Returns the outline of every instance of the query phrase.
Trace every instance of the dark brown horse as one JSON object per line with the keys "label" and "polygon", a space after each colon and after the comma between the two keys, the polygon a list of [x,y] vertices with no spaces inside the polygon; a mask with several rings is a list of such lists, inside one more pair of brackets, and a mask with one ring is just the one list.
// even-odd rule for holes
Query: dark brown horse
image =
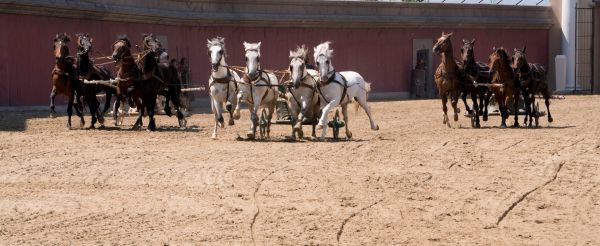
{"label": "dark brown horse", "polygon": [[[152,131],[156,129],[156,126],[154,117],[157,95],[167,88],[168,84],[165,80],[170,81],[165,77],[160,77],[154,73],[158,70],[157,57],[154,49],[147,49],[139,55],[137,60],[133,58],[131,51],[131,45],[129,40],[124,36],[118,39],[113,46],[113,58],[117,63],[118,72],[117,77],[118,81],[117,86],[117,93],[122,99],[127,92],[131,88],[131,96],[135,103],[139,111],[139,115],[133,128],[139,128],[143,125],[142,118],[146,113],[149,118],[148,130]],[[178,115],[180,127],[185,127],[185,119],[182,113],[178,111]],[[175,75],[177,73],[175,68]]]}
{"label": "dark brown horse", "polygon": [[[83,79],[90,80],[109,80],[113,78],[112,74],[107,68],[94,65],[92,60],[89,55],[92,50],[92,44],[93,40],[87,32],[82,34],[76,34],[78,38],[77,42],[78,46],[77,59],[77,68],[79,77],[82,81]],[[104,107],[101,114],[104,114],[110,109],[112,96],[116,93],[116,89],[101,85],[93,87],[97,90],[96,93],[104,92],[106,94],[106,98]]]}
{"label": "dark brown horse", "polygon": [[507,106],[508,102],[514,102],[514,126],[519,127],[518,118],[518,102],[520,94],[519,86],[518,82],[515,78],[508,53],[502,48],[496,48],[494,47],[492,52],[489,57],[490,63],[490,74],[492,74],[492,84],[491,88],[494,94],[500,110],[502,118],[501,127],[506,129],[506,120],[509,114]]}
{"label": "dark brown horse", "polygon": [[438,88],[439,94],[442,100],[444,116],[443,117],[443,124],[447,124],[450,128],[450,121],[447,114],[447,104],[448,96],[450,96],[452,106],[454,110],[454,121],[458,121],[458,116],[459,110],[457,107],[458,96],[459,92],[458,87],[462,79],[462,73],[455,61],[453,57],[453,53],[452,44],[450,40],[452,33],[446,34],[442,32],[442,35],[433,47],[433,52],[440,55],[442,60],[435,73],[435,81]]}
{"label": "dark brown horse", "polygon": [[57,94],[62,94],[68,97],[67,112],[68,118],[67,126],[70,130],[72,126],[71,121],[74,103],[78,103],[75,108],[77,114],[80,118],[81,127],[85,124],[82,112],[82,105],[80,102],[79,98],[82,94],[81,92],[83,85],[78,79],[76,74],[76,70],[74,66],[74,59],[69,56],[69,50],[67,45],[70,40],[69,36],[65,33],[60,33],[55,36],[53,46],[53,51],[56,61],[56,63],[52,71],[52,77],[53,85],[50,97],[50,101],[51,117],[56,113],[54,100]]}
{"label": "dark brown horse", "polygon": [[[536,127],[538,124],[539,112],[536,112],[534,103],[536,94],[541,94],[544,98],[548,116],[548,123],[553,121],[549,108],[550,103],[549,101],[551,94],[546,79],[546,70],[540,64],[534,63],[528,63],[525,56],[526,46],[521,49],[514,49],[514,54],[512,58],[512,62],[516,77],[520,83],[525,105],[526,112],[524,122],[525,125],[532,126],[532,119],[536,118]],[[529,123],[526,122],[529,118]]]}
{"label": "dark brown horse", "polygon": [[[491,78],[487,64],[475,60],[474,51],[475,39],[472,40],[463,40],[463,45],[461,49],[462,63],[462,68],[466,77],[470,83],[475,82],[482,84],[491,84]],[[479,100],[478,106],[479,112],[476,113],[483,116],[483,120],[487,122],[488,116],[488,106],[492,92],[485,86],[480,86],[475,89],[475,91]],[[462,93],[462,99],[465,104],[466,109],[472,114],[472,112],[466,103],[466,94]]]}
{"label": "dark brown horse", "polygon": [[[480,89],[474,85],[474,83],[478,77],[479,69],[475,61],[473,49],[474,41],[463,40],[463,47],[461,48],[461,52],[462,62],[459,63],[459,67],[462,73],[460,74],[461,80],[458,85],[462,100],[465,106],[466,111],[473,117],[474,121],[473,127],[480,128],[479,112],[480,107],[484,104],[478,104],[477,97],[479,96],[481,97],[486,95],[480,95]],[[466,98],[469,93],[472,99],[473,109],[470,109],[468,104]]]}
{"label": "dark brown horse", "polygon": [[[95,128],[95,123],[99,122],[103,128],[104,120],[104,114],[110,107],[111,95],[115,93],[115,88],[104,84],[83,84],[81,91],[81,96],[83,96],[87,105],[88,105],[92,119],[90,128]],[[89,56],[89,53],[91,49],[91,39],[88,34],[77,34],[78,39],[77,42],[78,46],[76,71],[79,80],[108,80],[112,78],[108,70],[94,66]],[[106,93],[106,100],[104,112],[100,111],[100,105],[96,95],[103,91]]]}
{"label": "dark brown horse", "polygon": [[[144,54],[149,53],[148,57],[139,60],[139,65],[145,78],[146,77],[151,76],[163,83],[159,94],[165,97],[165,104],[164,111],[168,116],[172,116],[170,102],[172,102],[175,108],[180,128],[184,128],[187,122],[184,115],[181,111],[181,100],[180,102],[182,84],[176,64],[176,62],[169,62],[168,55],[159,40],[155,36],[155,35],[151,33],[149,34],[144,34],[143,44],[144,46]],[[154,61],[152,58],[150,54],[154,55]]]}

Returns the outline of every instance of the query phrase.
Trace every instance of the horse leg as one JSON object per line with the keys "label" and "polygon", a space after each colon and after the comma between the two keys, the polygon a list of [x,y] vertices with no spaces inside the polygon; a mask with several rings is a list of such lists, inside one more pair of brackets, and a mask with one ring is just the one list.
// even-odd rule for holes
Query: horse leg
{"label": "horse leg", "polygon": [[463,90],[461,93],[461,99],[463,102],[465,106],[465,108],[468,114],[472,114],[473,113],[467,102],[467,94],[468,94],[466,90]]}
{"label": "horse leg", "polygon": [[476,88],[478,95],[479,100],[478,107],[479,105],[478,109],[479,109],[477,113],[479,114],[477,115],[483,115],[483,108],[485,104],[484,105],[484,100],[486,95],[486,91],[482,89],[478,89],[476,86]]}
{"label": "horse leg", "polygon": [[[143,118],[145,107],[144,109],[145,106],[141,100],[142,99],[137,96],[132,96],[131,100],[134,102],[137,108],[138,112],[138,117],[135,123],[132,128],[133,129],[141,129],[143,125]],[[151,103],[156,103],[154,102],[148,102]]]}
{"label": "horse leg", "polygon": [[[177,117],[178,118],[178,122],[180,129],[185,129],[187,122],[186,118],[185,120],[185,116],[181,111],[181,102],[177,93],[173,89],[173,92],[169,91],[171,99],[172,102],[175,108]],[[167,108],[167,106],[164,107]]]}
{"label": "horse leg", "polygon": [[[83,114],[83,104],[81,98],[81,96],[75,95],[75,98],[73,99],[74,103],[74,107],[76,115],[80,118],[80,127],[83,127],[85,124],[85,122]],[[87,98],[86,99],[87,101]]]}
{"label": "horse leg", "polygon": [[[292,129],[291,135],[291,139],[295,140],[296,138],[296,132],[298,132],[298,135],[303,135],[300,133],[302,125],[302,122],[300,118],[302,114],[302,112],[298,113],[298,111],[302,111],[298,109],[298,105],[291,102],[289,103],[290,114],[290,118]],[[298,131],[299,129],[300,127],[300,131]],[[302,136],[299,137],[302,138]]]}
{"label": "horse leg", "polygon": [[[234,110],[238,109],[237,93],[231,93],[229,94],[227,99],[228,103],[227,102],[226,108],[229,114],[229,118],[228,125],[232,126],[235,125],[234,116]],[[228,86],[233,87],[235,86],[228,85]],[[239,117],[239,111],[238,113],[238,119]],[[230,90],[231,92],[231,87]]]}
{"label": "horse leg", "polygon": [[156,103],[157,95],[155,94],[153,94],[148,96],[149,102],[154,102],[146,104],[146,108],[149,119],[149,122],[147,130],[150,131],[155,131],[156,129],[156,125],[154,116],[155,112]]}
{"label": "horse leg", "polygon": [[256,129],[259,123],[258,110],[259,112],[260,104],[260,98],[254,98],[254,104],[252,105],[251,112],[251,125],[249,130],[247,133],[247,137],[252,140],[255,139],[256,135]]}
{"label": "horse leg", "polygon": [[545,101],[546,109],[547,107],[548,121],[549,123],[553,122],[553,119],[551,115],[549,107],[550,105],[550,93],[546,90],[543,94],[543,96]]}
{"label": "horse leg", "polygon": [[480,127],[479,112],[479,106],[477,100],[477,93],[476,88],[473,87],[470,94],[471,94],[471,98],[473,103],[473,106],[472,117],[475,117],[475,128],[480,128],[481,126]]}
{"label": "horse leg", "polygon": [[333,108],[336,103],[337,105],[337,101],[333,100],[334,101],[330,101],[322,110],[322,114],[321,117],[317,126],[317,130],[318,129],[322,130],[320,140],[324,140],[326,136],[326,132],[328,124],[328,115],[329,111]]}
{"label": "horse leg", "polygon": [[374,120],[372,116],[371,109],[367,102],[367,94],[366,92],[364,93],[359,93],[355,98],[356,103],[358,103],[363,109],[366,113],[369,119],[370,123],[371,129],[376,131],[379,130],[379,126],[377,124]]}
{"label": "horse leg", "polygon": [[[500,127],[502,128],[506,128],[506,121],[507,115],[505,102],[506,98],[504,94],[499,91],[494,92],[494,93],[496,101],[497,102],[501,117],[501,123]],[[501,90],[503,89],[499,89],[497,90]]]}
{"label": "horse leg", "polygon": [[519,105],[518,106],[520,95],[520,90],[518,89],[514,89],[512,97],[515,99],[513,99],[514,103],[514,123],[513,127],[519,127],[520,125],[518,121]]}
{"label": "horse leg", "polygon": [[458,121],[458,114],[460,111],[457,106],[458,100],[458,92],[456,89],[452,89],[454,90],[451,90],[451,106],[453,107],[454,113],[454,120],[455,122]]}
{"label": "horse leg", "polygon": [[[267,139],[270,139],[270,130],[272,117],[275,110],[277,100],[276,98],[272,100],[275,101],[267,106],[267,122],[266,135]],[[276,93],[275,95],[277,95]]]}
{"label": "horse leg", "polygon": [[95,123],[96,123],[98,119],[97,118],[99,104],[94,96],[94,98],[91,98],[91,92],[89,97],[86,97],[87,103],[90,110],[90,114],[92,118],[91,123],[91,124],[89,127],[89,129],[94,129],[95,127]]}
{"label": "horse leg", "polygon": [[526,126],[532,127],[531,126],[531,122],[528,126],[528,120],[529,118],[530,122],[533,117],[533,115],[532,111],[530,93],[529,93],[526,88],[522,93],[524,100],[525,108],[525,112],[523,124]]}
{"label": "horse leg", "polygon": [[108,111],[110,109],[113,93],[109,91],[106,90],[105,93],[105,101],[104,106],[102,111],[102,115],[105,115]]}
{"label": "horse leg", "polygon": [[236,94],[236,103],[235,109],[232,115],[234,120],[239,120],[240,118],[240,107],[242,96],[241,94]]}
{"label": "horse leg", "polygon": [[52,118],[56,117],[55,104],[56,91],[56,87],[54,85],[53,87],[50,94],[50,111],[51,109],[50,117]]}
{"label": "horse leg", "polygon": [[450,126],[450,124],[449,119],[447,115],[447,109],[448,111],[447,104],[448,99],[447,97],[447,93],[445,92],[442,93],[440,93],[442,101],[443,109],[443,124],[447,124],[449,128]]}
{"label": "horse leg", "polygon": [[350,139],[352,138],[352,133],[349,129],[348,116],[348,104],[344,104],[340,107],[342,108],[342,112],[343,118],[345,125],[345,129],[347,138]]}
{"label": "horse leg", "polygon": [[485,100],[484,104],[483,121],[487,121],[488,119],[488,108],[493,92],[492,90],[487,90],[489,91],[485,92],[485,97],[484,95]]}
{"label": "horse leg", "polygon": [[[67,123],[67,129],[72,129],[71,119],[73,111],[73,101],[71,97],[68,102],[67,109],[68,120]],[[72,97],[72,94],[69,96]]]}

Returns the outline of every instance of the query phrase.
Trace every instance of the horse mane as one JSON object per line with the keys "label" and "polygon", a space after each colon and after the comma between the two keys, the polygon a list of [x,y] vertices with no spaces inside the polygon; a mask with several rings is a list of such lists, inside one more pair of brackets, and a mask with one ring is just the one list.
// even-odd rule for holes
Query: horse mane
{"label": "horse mane", "polygon": [[499,47],[501,48],[496,49],[496,53],[501,56],[500,57],[500,58],[508,62],[510,61],[510,57],[509,56],[507,51],[506,53],[506,51],[503,47]]}
{"label": "horse mane", "polygon": [[65,33],[59,33],[57,34],[56,35],[54,40],[55,42],[57,41],[61,41],[65,42],[65,43],[70,41],[70,37]]}
{"label": "horse mane", "polygon": [[305,46],[304,44],[302,45],[297,47],[295,51],[290,51],[290,53],[289,58],[292,59],[299,58],[303,60],[303,61],[305,60],[307,55],[307,51]]}
{"label": "horse mane", "polygon": [[325,55],[326,57],[331,58],[333,55],[333,51],[330,47],[331,42],[329,41],[327,41],[320,44],[316,47],[314,49],[314,58],[316,59],[317,57],[321,55]]}
{"label": "horse mane", "polygon": [[259,56],[260,54],[260,50],[261,42],[255,43],[249,43],[245,42],[243,43],[245,50],[245,51],[249,51],[253,50],[258,52]]}
{"label": "horse mane", "polygon": [[222,47],[223,50],[225,50],[225,38],[217,36],[218,37],[213,38],[209,40],[207,40],[207,48],[209,48],[213,46],[218,46]]}
{"label": "horse mane", "polygon": [[117,36],[117,41],[124,41],[129,48],[131,48],[131,43],[128,38],[126,34],[122,34],[122,35]]}

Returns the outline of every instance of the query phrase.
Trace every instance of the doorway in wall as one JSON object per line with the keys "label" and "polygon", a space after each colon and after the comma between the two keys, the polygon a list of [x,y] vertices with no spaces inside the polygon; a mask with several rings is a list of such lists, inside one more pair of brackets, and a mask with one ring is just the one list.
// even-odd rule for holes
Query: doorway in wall
{"label": "doorway in wall", "polygon": [[435,85],[433,82],[433,70],[431,48],[433,44],[433,39],[413,39],[413,58],[411,88],[411,97],[416,98],[432,98],[436,97],[435,89]]}

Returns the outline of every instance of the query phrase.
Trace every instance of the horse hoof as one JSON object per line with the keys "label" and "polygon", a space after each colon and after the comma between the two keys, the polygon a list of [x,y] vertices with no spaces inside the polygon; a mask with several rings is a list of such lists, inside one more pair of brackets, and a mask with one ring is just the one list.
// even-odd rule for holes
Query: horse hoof
{"label": "horse hoof", "polygon": [[548,119],[548,123],[549,121],[550,123],[553,122],[553,118],[551,117],[549,117]]}
{"label": "horse hoof", "polygon": [[507,128],[506,124],[502,124],[500,127],[500,128],[505,129]]}
{"label": "horse hoof", "polygon": [[455,113],[454,117],[454,121],[458,121],[459,118],[457,113],[456,115]]}
{"label": "horse hoof", "polygon": [[213,133],[211,137],[211,139],[216,140],[217,140],[217,135]]}
{"label": "horse hoof", "polygon": [[486,115],[483,116],[483,121],[488,121],[488,116]]}
{"label": "horse hoof", "polygon": [[230,118],[228,124],[230,126],[236,125],[235,124],[235,123],[233,119],[234,118]]}
{"label": "horse hoof", "polygon": [[323,125],[319,124],[315,127],[319,130],[321,130],[325,127]]}
{"label": "horse hoof", "polygon": [[352,133],[350,132],[346,132],[347,139],[352,139]]}
{"label": "horse hoof", "polygon": [[301,130],[297,132],[298,136],[299,139],[303,139],[304,136],[302,131]]}
{"label": "horse hoof", "polygon": [[92,130],[96,128],[94,127],[96,126],[92,125],[87,128],[88,130]]}
{"label": "horse hoof", "polygon": [[52,112],[49,116],[49,118],[56,118],[56,115],[53,113]]}
{"label": "horse hoof", "polygon": [[378,125],[374,125],[376,126],[371,128],[371,129],[377,131],[380,129]]}
{"label": "horse hoof", "polygon": [[253,140],[255,139],[255,133],[251,132],[248,132],[247,134],[247,138]]}

